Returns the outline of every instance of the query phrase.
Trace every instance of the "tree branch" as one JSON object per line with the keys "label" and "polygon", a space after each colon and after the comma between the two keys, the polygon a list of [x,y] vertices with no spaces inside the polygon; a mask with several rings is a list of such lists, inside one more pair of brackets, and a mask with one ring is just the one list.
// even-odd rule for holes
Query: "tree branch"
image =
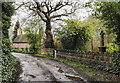
{"label": "tree branch", "polygon": [[32,9],[29,5],[29,9],[37,13],[45,23],[47,20],[44,18],[39,10],[35,10],[33,7]]}
{"label": "tree branch", "polygon": [[52,22],[56,22],[57,20],[60,21],[65,21],[63,19],[59,18],[58,19],[52,20],[50,21]]}
{"label": "tree branch", "polygon": [[44,2],[47,9],[47,12],[51,11],[50,10],[48,4],[49,6],[49,1],[47,5],[47,2]]}
{"label": "tree branch", "polygon": [[67,16],[75,12],[69,12],[71,13],[67,13],[58,15],[54,15],[49,18],[52,19],[58,17]]}
{"label": "tree branch", "polygon": [[[39,11],[39,13],[43,13],[47,19],[49,19],[49,15],[48,17],[47,12],[44,11],[42,7],[43,6],[38,3],[39,2],[34,2],[37,4],[37,8]],[[43,8],[45,6],[44,4]],[[46,5],[48,6],[47,3]],[[45,5],[45,2],[44,3]]]}
{"label": "tree branch", "polygon": [[43,12],[41,13],[45,14],[47,13],[43,11],[42,6],[43,5],[41,5],[37,2],[35,2],[37,6],[37,9],[41,11],[39,12]]}
{"label": "tree branch", "polygon": [[[62,8],[68,5],[68,2],[64,2],[64,3],[60,1],[55,7],[51,9],[50,13],[54,12],[61,9]],[[65,3],[65,4],[64,4]]]}
{"label": "tree branch", "polygon": [[30,2],[25,3],[24,1],[22,4],[21,4],[16,8],[14,9],[17,10],[24,5]]}

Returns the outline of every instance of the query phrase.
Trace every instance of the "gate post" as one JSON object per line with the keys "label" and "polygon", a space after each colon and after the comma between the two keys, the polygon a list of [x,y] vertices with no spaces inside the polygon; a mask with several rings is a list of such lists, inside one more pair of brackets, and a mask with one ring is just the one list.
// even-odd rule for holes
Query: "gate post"
{"label": "gate post", "polygon": [[56,58],[56,50],[53,50],[53,58]]}

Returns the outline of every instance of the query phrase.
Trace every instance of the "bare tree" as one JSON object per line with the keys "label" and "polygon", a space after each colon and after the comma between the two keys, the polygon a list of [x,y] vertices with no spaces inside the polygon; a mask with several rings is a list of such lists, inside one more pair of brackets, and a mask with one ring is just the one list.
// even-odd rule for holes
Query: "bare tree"
{"label": "bare tree", "polygon": [[33,0],[33,2],[31,2],[25,6],[30,8],[29,9],[33,11],[35,14],[39,15],[41,19],[45,22],[46,26],[46,28],[45,32],[46,36],[45,47],[48,48],[54,48],[54,45],[53,36],[51,32],[52,26],[51,27],[51,23],[54,19],[54,21],[58,20],[62,20],[61,17],[70,15],[71,14],[75,13],[76,10],[79,9],[80,5],[78,2],[72,2],[68,0],[67,1],[59,0],[56,2],[53,0],[48,0],[42,1],[42,0],[38,2],[39,1]]}

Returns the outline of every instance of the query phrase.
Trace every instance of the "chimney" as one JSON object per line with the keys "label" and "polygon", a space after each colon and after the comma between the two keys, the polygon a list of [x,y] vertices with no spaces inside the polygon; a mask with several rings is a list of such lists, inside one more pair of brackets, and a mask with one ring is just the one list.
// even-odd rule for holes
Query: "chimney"
{"label": "chimney", "polygon": [[20,35],[22,35],[22,29],[19,27],[17,31],[17,36]]}

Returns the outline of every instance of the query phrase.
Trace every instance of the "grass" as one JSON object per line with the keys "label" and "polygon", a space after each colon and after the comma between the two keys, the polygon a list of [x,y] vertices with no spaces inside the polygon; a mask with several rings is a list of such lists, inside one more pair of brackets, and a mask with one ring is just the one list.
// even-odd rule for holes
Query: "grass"
{"label": "grass", "polygon": [[28,54],[34,54],[34,52],[30,51],[24,51],[17,49],[12,49],[11,52],[15,52]]}
{"label": "grass", "polygon": [[[108,79],[105,77],[109,75],[107,75],[108,73],[107,72],[98,70],[98,68],[96,68],[93,66],[85,64],[78,62],[71,61],[67,59],[61,58],[56,57],[58,58],[53,58],[52,55],[51,57],[49,53],[42,53],[41,55],[39,54],[35,54],[35,56],[39,56],[44,57],[49,59],[53,59],[61,62],[65,62],[64,63],[77,68],[83,72],[85,74],[96,79],[98,81],[109,81],[112,79]],[[111,78],[111,77],[109,74],[110,78]],[[48,64],[50,65],[49,62]]]}
{"label": "grass", "polygon": [[[77,68],[82,71],[83,71],[84,74],[86,74],[91,77],[96,77],[96,75],[99,76],[107,74],[103,71],[98,71],[97,69],[91,68],[91,66],[90,65],[82,64],[79,62],[74,62],[67,59],[59,58],[54,58],[51,56],[47,54],[43,54],[41,55],[39,54],[35,54],[35,56],[39,56],[44,57],[51,59],[57,60],[63,62],[64,62],[64,63]],[[107,81],[109,80],[102,78],[98,78],[101,79],[103,80],[101,81]]]}

